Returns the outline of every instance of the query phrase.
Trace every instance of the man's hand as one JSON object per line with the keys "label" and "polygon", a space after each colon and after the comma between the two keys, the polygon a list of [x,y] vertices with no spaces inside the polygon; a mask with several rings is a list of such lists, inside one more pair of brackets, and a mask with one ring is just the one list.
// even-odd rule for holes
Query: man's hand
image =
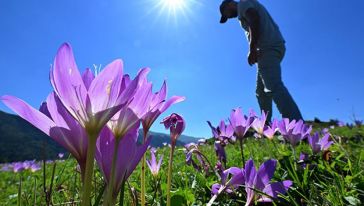
{"label": "man's hand", "polygon": [[258,60],[258,53],[257,49],[250,49],[249,53],[248,54],[248,59],[247,57],[249,65],[251,66],[257,62]]}

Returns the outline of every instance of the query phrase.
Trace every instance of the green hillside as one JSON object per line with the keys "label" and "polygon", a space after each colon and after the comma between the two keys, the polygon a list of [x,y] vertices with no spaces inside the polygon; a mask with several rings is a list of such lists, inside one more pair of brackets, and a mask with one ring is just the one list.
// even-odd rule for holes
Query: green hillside
{"label": "green hillside", "polygon": [[[65,153],[67,151],[42,132],[18,116],[10,114],[0,111],[0,163],[5,162],[10,162],[28,160],[36,159],[39,160],[44,158],[49,159],[55,159],[60,152]],[[151,144],[152,146],[157,147],[163,146],[163,143],[170,143],[170,135],[162,133],[150,132],[150,134],[153,138]],[[186,143],[197,141],[199,139],[190,136],[182,135],[180,139],[177,141],[177,145],[183,145]],[[139,142],[142,138],[140,131]]]}

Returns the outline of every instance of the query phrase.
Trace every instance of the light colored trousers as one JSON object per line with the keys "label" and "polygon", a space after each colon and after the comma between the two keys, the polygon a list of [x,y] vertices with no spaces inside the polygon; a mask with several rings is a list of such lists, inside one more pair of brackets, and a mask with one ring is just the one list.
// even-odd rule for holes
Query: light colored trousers
{"label": "light colored trousers", "polygon": [[277,107],[283,118],[288,118],[291,120],[295,119],[296,120],[303,119],[298,107],[287,89],[283,83],[281,76],[281,68],[280,64],[285,54],[285,48],[284,43],[280,46],[262,50],[259,51],[257,66],[257,77],[256,94],[261,111],[262,110],[268,113],[267,122],[271,122],[272,112],[272,101],[274,101]]}

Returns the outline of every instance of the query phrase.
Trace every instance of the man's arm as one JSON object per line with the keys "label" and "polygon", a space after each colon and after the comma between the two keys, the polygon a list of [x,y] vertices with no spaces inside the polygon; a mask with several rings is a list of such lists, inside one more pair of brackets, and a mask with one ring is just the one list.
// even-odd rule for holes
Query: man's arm
{"label": "man's arm", "polygon": [[249,26],[250,42],[250,48],[248,56],[248,61],[249,65],[252,65],[257,62],[257,55],[258,57],[257,48],[257,44],[260,34],[259,27],[260,21],[260,17],[256,9],[252,8],[250,8],[245,12],[247,22]]}

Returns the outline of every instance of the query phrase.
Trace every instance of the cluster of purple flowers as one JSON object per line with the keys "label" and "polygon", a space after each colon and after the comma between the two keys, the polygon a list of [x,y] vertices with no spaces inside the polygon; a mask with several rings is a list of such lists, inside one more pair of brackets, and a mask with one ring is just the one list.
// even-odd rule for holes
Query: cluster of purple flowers
{"label": "cluster of purple flowers", "polygon": [[[220,183],[212,185],[212,194],[214,195],[210,202],[212,203],[218,194],[223,192],[231,193],[240,186],[244,186],[247,196],[247,200],[246,205],[250,205],[253,200],[263,201],[266,202],[278,197],[278,194],[284,194],[292,184],[292,181],[288,180],[281,182],[269,183],[272,177],[276,167],[277,160],[269,160],[262,164],[257,173],[252,160],[247,161],[245,167],[241,169],[236,167],[226,168],[227,159],[225,149],[228,144],[234,144],[238,139],[240,142],[243,161],[244,163],[243,146],[243,140],[250,129],[255,132],[254,135],[257,139],[265,137],[272,140],[276,134],[280,134],[285,142],[289,143],[292,147],[294,157],[295,153],[294,148],[303,140],[307,139],[312,150],[312,154],[315,155],[328,150],[333,143],[330,139],[330,134],[328,129],[322,131],[321,134],[317,132],[311,135],[312,126],[307,125],[301,120],[290,120],[286,118],[280,120],[274,119],[269,125],[266,121],[267,115],[263,110],[261,116],[257,116],[255,112],[251,109],[247,115],[243,114],[240,107],[232,110],[229,120],[230,124],[226,124],[223,119],[216,128],[208,121],[210,127],[215,141],[215,149],[218,160],[215,169],[219,175]],[[308,160],[309,156],[303,153],[299,156],[301,161]],[[254,191],[259,191],[262,193],[258,194]]]}
{"label": "cluster of purple flowers", "polygon": [[[246,206],[248,206],[255,200],[262,202],[270,202],[273,200],[270,198],[278,198],[278,194],[285,194],[292,184],[293,181],[287,180],[280,182],[271,182],[276,168],[277,161],[272,159],[263,163],[257,171],[256,170],[253,160],[248,160],[243,168],[232,167],[222,172],[221,173],[221,184],[217,184],[217,183],[212,186],[212,193],[216,196],[224,191],[231,193],[236,189],[242,186],[245,188],[246,194]],[[261,193],[256,192],[261,190]]]}
{"label": "cluster of purple flowers", "polygon": [[34,172],[40,170],[41,168],[40,164],[38,163],[34,160],[26,160],[28,161],[20,162],[16,162],[3,164],[0,170],[3,171],[11,171],[16,172],[14,173],[25,171],[23,170],[28,170],[32,172]]}
{"label": "cluster of purple flowers", "polygon": [[[293,147],[295,147],[304,139],[308,138],[311,146],[315,152],[325,150],[333,143],[329,139],[331,135],[327,132],[327,134],[323,140],[317,143],[316,141],[318,133],[313,138],[310,134],[312,130],[312,126],[307,125],[301,120],[290,120],[286,118],[279,120],[275,119],[269,124],[266,123],[266,114],[263,110],[261,116],[257,116],[255,112],[251,109],[248,115],[243,114],[240,108],[237,108],[232,110],[229,120],[230,124],[226,124],[223,119],[216,128],[208,121],[208,124],[212,131],[213,136],[215,139],[215,149],[219,160],[225,165],[227,160],[225,149],[225,146],[230,143],[235,143],[237,140],[242,141],[245,137],[248,130],[251,129],[255,132],[254,136],[257,138],[265,137],[272,140],[278,132],[283,138],[287,142]],[[316,144],[321,144],[326,146],[318,147]],[[330,144],[326,143],[330,142]]]}
{"label": "cluster of purple flowers", "polygon": [[[152,93],[152,83],[147,81],[147,75],[151,69],[147,68],[141,69],[135,78],[131,79],[129,75],[123,73],[123,62],[119,59],[109,64],[96,75],[88,68],[81,75],[76,64],[71,46],[66,43],[59,48],[50,72],[50,80],[54,90],[42,105],[38,111],[23,101],[15,97],[7,95],[1,97],[2,101],[16,113],[49,136],[69,151],[77,160],[81,170],[84,191],[83,192],[82,205],[89,205],[91,182],[94,160],[96,160],[108,185],[106,201],[111,202],[116,198],[122,184],[132,172],[143,156],[152,138],[147,137],[148,131],[156,119],[173,104],[184,100],[184,97],[174,96],[166,101],[167,89],[166,81],[157,93]],[[137,145],[138,131],[141,124],[144,132],[144,140],[141,146]]]}

